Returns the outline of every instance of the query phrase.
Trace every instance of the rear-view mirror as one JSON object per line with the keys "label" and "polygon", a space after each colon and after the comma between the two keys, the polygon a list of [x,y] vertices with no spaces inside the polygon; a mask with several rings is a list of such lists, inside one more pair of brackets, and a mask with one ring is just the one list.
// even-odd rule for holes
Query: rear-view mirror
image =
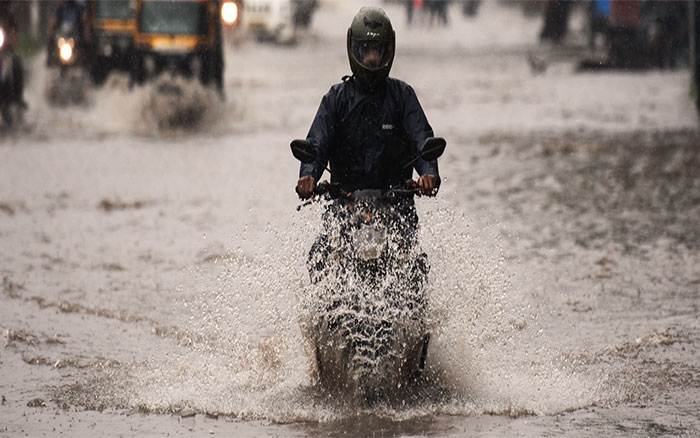
{"label": "rear-view mirror", "polygon": [[316,161],[316,151],[312,144],[307,140],[296,139],[291,142],[290,146],[294,157],[303,163],[308,164],[312,163]]}
{"label": "rear-view mirror", "polygon": [[432,161],[440,157],[444,153],[446,146],[446,142],[444,138],[440,137],[431,137],[426,139],[421,149],[420,156],[423,160],[428,161]]}

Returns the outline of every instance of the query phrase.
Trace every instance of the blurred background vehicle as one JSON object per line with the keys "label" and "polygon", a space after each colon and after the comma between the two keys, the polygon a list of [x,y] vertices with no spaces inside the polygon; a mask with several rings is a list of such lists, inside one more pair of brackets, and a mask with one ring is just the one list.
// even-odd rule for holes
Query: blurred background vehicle
{"label": "blurred background vehicle", "polygon": [[594,52],[602,52],[602,58],[584,60],[581,66],[585,69],[624,69],[677,68],[690,66],[690,8],[694,2],[682,0],[592,0],[589,4],[588,46]]}
{"label": "blurred background vehicle", "polygon": [[17,22],[9,7],[9,2],[0,1],[0,117],[5,124],[12,125],[22,118],[22,113],[27,108],[23,98],[24,86],[24,70],[20,59],[14,54],[17,42]]}
{"label": "blurred background vehicle", "polygon": [[91,47],[94,53],[91,65],[91,73],[93,80],[96,84],[102,83],[112,70],[129,71],[134,42],[134,33],[136,29],[135,10],[135,0],[89,0],[88,11],[92,35]]}
{"label": "blurred background vehicle", "polygon": [[57,66],[63,76],[70,69],[80,69],[86,67],[90,60],[89,51],[90,30],[87,18],[87,11],[83,3],[72,0],[66,0],[58,3],[52,14],[48,25],[47,36],[47,65],[51,67]]}
{"label": "blurred background vehicle", "polygon": [[203,85],[215,85],[223,94],[223,72],[224,64],[221,31],[221,3],[216,0],[167,1],[155,0],[137,0],[135,7],[136,18],[135,47],[135,60],[132,72],[132,81],[138,83],[153,79],[164,72],[191,78],[198,78]]}
{"label": "blurred background vehicle", "polygon": [[293,16],[295,25],[299,27],[309,27],[311,23],[314,11],[318,8],[318,0],[293,0],[294,15]]}
{"label": "blurred background vehicle", "polygon": [[243,18],[243,22],[246,29],[249,32],[259,41],[272,40],[279,42],[292,42],[295,36],[294,27],[292,3],[290,0],[246,0],[244,7],[245,14]]}
{"label": "blurred background vehicle", "polygon": [[690,36],[690,49],[691,55],[690,57],[692,69],[693,87],[693,91],[698,112],[700,115],[700,57],[698,53],[698,45],[700,41],[700,6],[694,2],[689,3],[690,13],[689,13],[691,29]]}
{"label": "blurred background vehicle", "polygon": [[673,68],[687,63],[689,30],[688,11],[689,2],[674,0],[610,0],[609,15],[605,29],[609,47],[609,59],[612,64],[634,68],[656,67],[661,68]]}
{"label": "blurred background vehicle", "polygon": [[56,4],[49,20],[47,32],[47,59],[48,73],[46,83],[46,96],[50,104],[62,107],[66,105],[82,105],[87,103],[89,90],[91,86],[89,75],[90,67],[94,59],[90,41],[92,33],[85,3],[72,0],[62,0]]}
{"label": "blurred background vehicle", "polygon": [[313,14],[318,6],[317,0],[245,0],[244,7],[244,14],[242,18],[245,29],[249,32],[259,41],[274,41],[280,43],[293,43],[296,39],[296,29],[310,26]]}

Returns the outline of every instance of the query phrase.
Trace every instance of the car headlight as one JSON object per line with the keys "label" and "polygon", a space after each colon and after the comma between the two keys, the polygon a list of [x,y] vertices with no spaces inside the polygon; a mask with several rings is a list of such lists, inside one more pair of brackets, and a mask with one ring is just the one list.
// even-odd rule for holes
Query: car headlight
{"label": "car headlight", "polygon": [[4,29],[0,28],[0,47],[1,49],[4,45],[5,39],[5,34]]}
{"label": "car headlight", "polygon": [[221,18],[225,24],[230,25],[235,24],[237,20],[239,15],[238,4],[232,1],[227,1],[222,4],[221,11]]}

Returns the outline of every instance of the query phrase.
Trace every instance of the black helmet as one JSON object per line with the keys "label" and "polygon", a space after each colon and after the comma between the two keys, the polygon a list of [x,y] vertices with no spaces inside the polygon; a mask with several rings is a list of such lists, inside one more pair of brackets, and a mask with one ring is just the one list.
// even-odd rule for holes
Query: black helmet
{"label": "black helmet", "polygon": [[373,88],[387,78],[392,65],[395,51],[395,33],[388,17],[382,9],[374,7],[363,7],[354,17],[347,34],[347,51],[352,72],[358,80],[369,88]]}

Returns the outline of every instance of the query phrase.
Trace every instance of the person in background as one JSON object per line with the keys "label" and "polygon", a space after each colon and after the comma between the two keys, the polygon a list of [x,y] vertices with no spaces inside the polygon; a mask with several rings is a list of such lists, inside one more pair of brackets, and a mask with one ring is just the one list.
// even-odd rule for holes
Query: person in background
{"label": "person in background", "polygon": [[[87,8],[84,3],[74,0],[60,0],[49,19],[47,31],[48,47],[53,47],[56,33],[64,23],[70,23],[75,25],[79,40],[76,43],[79,50],[87,51],[89,47],[90,35],[90,27],[87,12]],[[52,50],[49,50],[47,63],[51,64],[54,55]]]}

